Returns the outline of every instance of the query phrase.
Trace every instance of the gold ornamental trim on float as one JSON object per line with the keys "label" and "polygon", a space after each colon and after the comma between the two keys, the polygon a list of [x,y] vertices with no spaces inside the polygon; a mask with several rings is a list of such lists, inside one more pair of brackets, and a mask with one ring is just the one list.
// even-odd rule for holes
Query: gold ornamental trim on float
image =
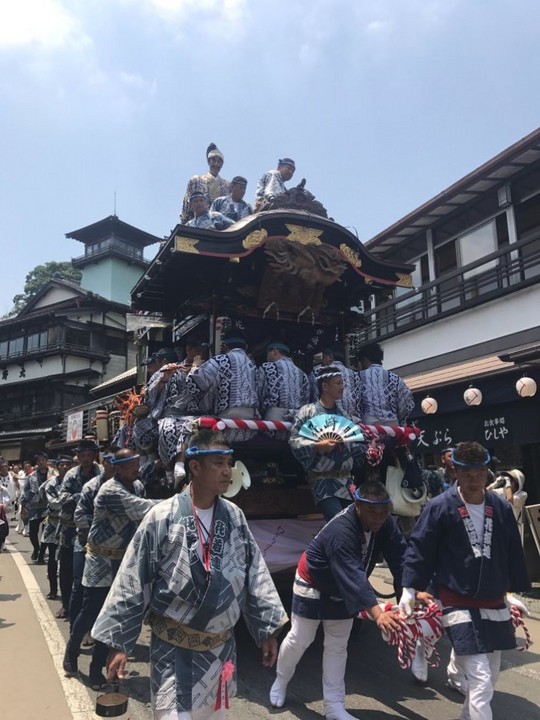
{"label": "gold ornamental trim on float", "polygon": [[200,240],[179,236],[175,236],[175,251],[178,252],[199,254],[199,250],[195,247]]}
{"label": "gold ornamental trim on float", "polygon": [[342,243],[339,248],[341,252],[346,258],[350,264],[359,269],[362,265],[362,262],[357,252],[352,249],[344,243]]}
{"label": "gold ornamental trim on float", "polygon": [[410,288],[414,288],[413,282],[412,275],[404,273],[396,273],[397,281],[396,285],[399,287]]}
{"label": "gold ornamental trim on float", "polygon": [[247,250],[253,249],[259,246],[267,239],[268,235],[267,231],[264,229],[259,229],[251,232],[242,242],[243,247]]}
{"label": "gold ornamental trim on float", "polygon": [[300,243],[303,245],[321,245],[322,243],[320,236],[323,230],[315,228],[310,228],[301,226],[286,224],[286,226],[290,233],[287,237],[287,240]]}

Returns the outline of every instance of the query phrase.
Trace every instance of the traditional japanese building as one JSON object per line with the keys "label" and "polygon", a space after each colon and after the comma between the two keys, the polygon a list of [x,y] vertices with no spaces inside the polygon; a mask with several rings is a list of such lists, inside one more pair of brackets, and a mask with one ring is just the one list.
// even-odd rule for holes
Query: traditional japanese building
{"label": "traditional japanese building", "polygon": [[115,215],[66,235],[85,244],[85,255],[72,260],[74,265],[82,269],[83,275],[81,285],[53,278],[16,316],[0,321],[0,453],[11,460],[29,457],[59,435],[59,428],[65,409],[86,403],[92,388],[135,366],[135,348],[126,325],[126,316],[130,308],[130,290],[149,264],[143,257],[143,248],[160,240],[121,221]]}
{"label": "traditional japanese building", "polygon": [[413,289],[397,288],[371,303],[365,313],[370,326],[361,333],[362,341],[381,341],[385,354],[385,366],[398,372],[416,393],[416,417],[423,430],[417,447],[429,456],[461,440],[477,440],[486,445],[505,467],[523,467],[530,502],[540,502],[540,394],[524,397],[534,389],[532,379],[540,385],[540,328],[537,309],[540,304],[540,128],[508,148],[367,242],[366,247],[380,259],[414,263]]}

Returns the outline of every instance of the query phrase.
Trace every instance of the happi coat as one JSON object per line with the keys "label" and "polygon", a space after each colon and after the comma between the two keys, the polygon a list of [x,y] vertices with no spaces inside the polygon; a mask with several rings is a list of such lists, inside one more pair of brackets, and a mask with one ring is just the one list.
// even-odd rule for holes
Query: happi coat
{"label": "happi coat", "polygon": [[57,532],[58,542],[60,546],[73,548],[74,552],[82,552],[83,548],[76,536],[76,527],[74,519],[74,515],[80,496],[83,486],[87,480],[99,475],[103,468],[98,463],[94,462],[90,471],[89,476],[83,476],[81,464],[67,471],[60,488],[59,499],[61,507],[59,523]]}
{"label": "happi coat", "polygon": [[267,172],[259,179],[256,190],[256,206],[263,202],[264,200],[268,200],[286,192],[285,182],[279,170],[275,169]]}
{"label": "happi coat", "polygon": [[455,650],[458,655],[470,655],[514,648],[516,643],[509,612],[504,600],[505,592],[520,592],[530,588],[518,528],[509,503],[490,492],[485,493],[483,540],[479,542],[458,488],[455,484],[449,490],[433,499],[426,505],[410,537],[404,560],[403,586],[422,591],[426,589],[432,579],[443,605],[443,624]]}
{"label": "happi coat", "polygon": [[94,512],[94,501],[98,491],[105,481],[105,474],[103,470],[99,475],[87,481],[83,486],[76,507],[73,518],[76,526],[77,539],[82,547],[86,544],[88,533],[92,523]]}
{"label": "happi coat", "polygon": [[354,618],[363,610],[371,608],[379,602],[368,580],[381,552],[387,562],[396,586],[401,585],[401,566],[406,546],[405,538],[390,515],[377,533],[365,532],[353,503],[330,520],[313,539],[300,560],[293,588],[293,612],[302,617],[313,619],[341,619]]}
{"label": "happi coat", "polygon": [[[335,360],[330,364],[339,370],[343,381],[343,396],[341,401],[341,405],[350,417],[356,417],[360,418],[360,381],[358,373],[344,365],[340,360]],[[323,365],[318,365],[310,375],[310,397],[313,403],[319,398],[319,394],[317,384],[317,371],[323,368]]]}
{"label": "happi coat", "polygon": [[192,227],[196,227],[206,229],[224,230],[233,224],[234,221],[219,212],[208,210],[207,211],[198,216],[194,217],[187,222],[186,225]]}
{"label": "happi coat", "polygon": [[250,204],[243,200],[234,201],[231,194],[226,196],[218,197],[211,205],[210,210],[220,213],[235,222],[254,213]]}
{"label": "happi coat", "polygon": [[324,414],[331,414],[343,416],[350,419],[341,404],[337,402],[334,410],[329,410],[318,401],[302,406],[298,412],[289,436],[289,444],[294,456],[307,472],[309,484],[316,504],[322,500],[331,497],[336,497],[352,501],[352,487],[353,481],[352,472],[355,459],[361,460],[365,455],[367,444],[362,442],[339,444],[330,453],[320,454],[316,452],[313,441],[303,437],[299,433],[303,424],[315,415]]}
{"label": "happi coat", "polygon": [[28,512],[28,517],[29,521],[43,518],[46,514],[47,508],[47,502],[44,491],[44,487],[47,480],[54,476],[54,471],[49,468],[44,474],[36,470],[28,476],[20,497],[20,503]]}
{"label": "happi coat", "polygon": [[[164,617],[203,633],[219,633],[233,630],[242,612],[250,633],[259,646],[288,620],[268,570],[243,514],[237,506],[222,498],[217,498],[210,547],[210,571],[208,577],[200,555],[201,551],[189,488],[183,493],[161,502],[146,515],[130,544],[103,608],[92,630],[93,637],[109,646],[129,653],[133,652],[145,614],[150,610],[153,617]],[[179,712],[215,705],[224,663],[229,660],[236,666],[234,634],[212,650],[198,651],[181,648],[158,638],[153,631],[150,649],[152,705],[156,710],[175,709]],[[235,673],[228,685],[229,697],[236,693]]]}
{"label": "happi coat", "polygon": [[209,205],[219,197],[228,194],[230,187],[230,183],[219,175],[215,176],[209,172],[201,175],[192,176],[188,182],[182,204],[182,209],[180,217],[181,223],[186,224],[193,216],[190,203],[191,195],[196,192],[202,192],[205,196]]}
{"label": "happi coat", "polygon": [[370,424],[375,423],[405,425],[407,419],[414,408],[414,398],[412,392],[397,374],[385,369],[379,364],[372,364],[368,369],[358,372],[359,380],[359,401],[358,412],[363,422]]}
{"label": "happi coat", "polygon": [[58,475],[56,475],[45,482],[43,486],[43,493],[45,497],[47,505],[46,518],[43,526],[41,540],[42,543],[58,545],[58,539],[57,535],[60,518],[61,507],[60,498],[60,491],[62,480]]}
{"label": "happi coat", "polygon": [[115,476],[109,480],[105,481],[96,494],[94,502],[94,514],[88,535],[82,584],[87,587],[109,587],[119,567],[123,555],[139,524],[148,511],[159,501],[144,498],[144,487],[139,480],[135,481],[130,489]]}
{"label": "happi coat", "polygon": [[280,408],[290,410],[296,410],[309,402],[309,383],[306,374],[293,363],[292,359],[286,357],[273,361],[265,362],[258,368],[257,376],[259,403],[262,412],[272,408]]}

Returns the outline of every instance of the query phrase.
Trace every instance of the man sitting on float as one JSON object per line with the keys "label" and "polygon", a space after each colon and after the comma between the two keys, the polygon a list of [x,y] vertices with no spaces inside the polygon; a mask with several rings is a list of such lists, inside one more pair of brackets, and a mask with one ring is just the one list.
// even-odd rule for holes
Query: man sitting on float
{"label": "man sitting on float", "polygon": [[217,198],[212,204],[210,208],[210,212],[218,212],[235,222],[254,213],[252,206],[243,199],[247,188],[247,180],[241,176],[235,176],[231,182],[231,190],[229,194]]}
{"label": "man sitting on float", "polygon": [[[353,466],[355,462],[363,464],[368,445],[362,440],[344,443],[334,439],[311,439],[304,436],[303,426],[312,418],[319,415],[334,414],[346,420],[351,419],[342,406],[341,401],[343,394],[343,380],[340,369],[334,366],[322,366],[317,375],[317,384],[320,396],[318,401],[303,406],[299,411],[291,431],[289,443],[294,456],[307,472],[308,479],[315,503],[327,522],[352,502],[354,490],[353,473]],[[353,432],[354,422],[350,424]]]}
{"label": "man sitting on float", "polygon": [[278,159],[278,165],[276,170],[270,170],[263,175],[258,182],[256,191],[255,210],[257,212],[263,203],[271,200],[275,197],[286,192],[285,182],[289,181],[293,177],[295,170],[295,161],[289,158]]}
{"label": "man sitting on float", "polygon": [[290,349],[288,345],[279,341],[273,341],[267,345],[267,362],[262,363],[257,372],[259,405],[264,420],[275,421],[283,421],[290,420],[302,406],[309,402],[309,383],[306,374],[298,368],[290,357]]}
{"label": "man sitting on float", "polygon": [[197,191],[191,194],[190,201],[191,207],[193,211],[194,217],[186,223],[187,226],[205,229],[224,230],[234,223],[233,221],[219,212],[211,211],[210,212],[207,199],[203,192]]}

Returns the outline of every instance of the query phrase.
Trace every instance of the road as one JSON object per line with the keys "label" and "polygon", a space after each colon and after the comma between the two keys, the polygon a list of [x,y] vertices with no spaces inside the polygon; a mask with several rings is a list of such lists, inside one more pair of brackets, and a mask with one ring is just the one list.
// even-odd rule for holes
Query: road
{"label": "road", "polygon": [[[46,567],[29,564],[31,549],[29,541],[11,531],[7,551],[0,556],[0,634],[2,650],[0,664],[4,690],[18,702],[3,702],[2,720],[38,720],[82,720],[91,717],[97,694],[86,688],[80,680],[63,678],[61,660],[68,624],[53,618],[59,603],[44,600],[47,590]],[[444,637],[438,644],[441,657],[441,668],[431,670],[428,685],[421,686],[413,682],[411,674],[399,668],[395,649],[384,644],[373,622],[363,622],[354,627],[349,646],[349,658],[346,678],[348,711],[361,720],[383,720],[397,718],[412,720],[456,720],[460,715],[461,696],[445,686],[445,668],[450,646]],[[318,720],[322,717],[321,662],[322,643],[320,634],[306,653],[290,685],[287,705],[281,710],[271,710],[268,705],[268,691],[273,679],[273,671],[262,667],[260,653],[251,640],[244,626],[240,624],[237,631],[239,692],[232,701],[230,716],[241,720],[279,716],[279,720]],[[536,646],[524,653],[516,651],[505,653],[502,672],[493,704],[495,720],[507,720],[513,716],[522,720],[540,720],[540,656],[533,651],[540,646],[540,619],[528,619],[527,624]],[[129,675],[125,685],[130,701],[126,720],[150,720],[147,654],[149,633],[145,627],[128,667]],[[277,576],[277,584],[287,606],[290,602],[291,575]],[[373,583],[378,590],[389,592],[384,571],[378,571]],[[88,671],[89,651],[84,649],[80,664],[83,675]]]}

